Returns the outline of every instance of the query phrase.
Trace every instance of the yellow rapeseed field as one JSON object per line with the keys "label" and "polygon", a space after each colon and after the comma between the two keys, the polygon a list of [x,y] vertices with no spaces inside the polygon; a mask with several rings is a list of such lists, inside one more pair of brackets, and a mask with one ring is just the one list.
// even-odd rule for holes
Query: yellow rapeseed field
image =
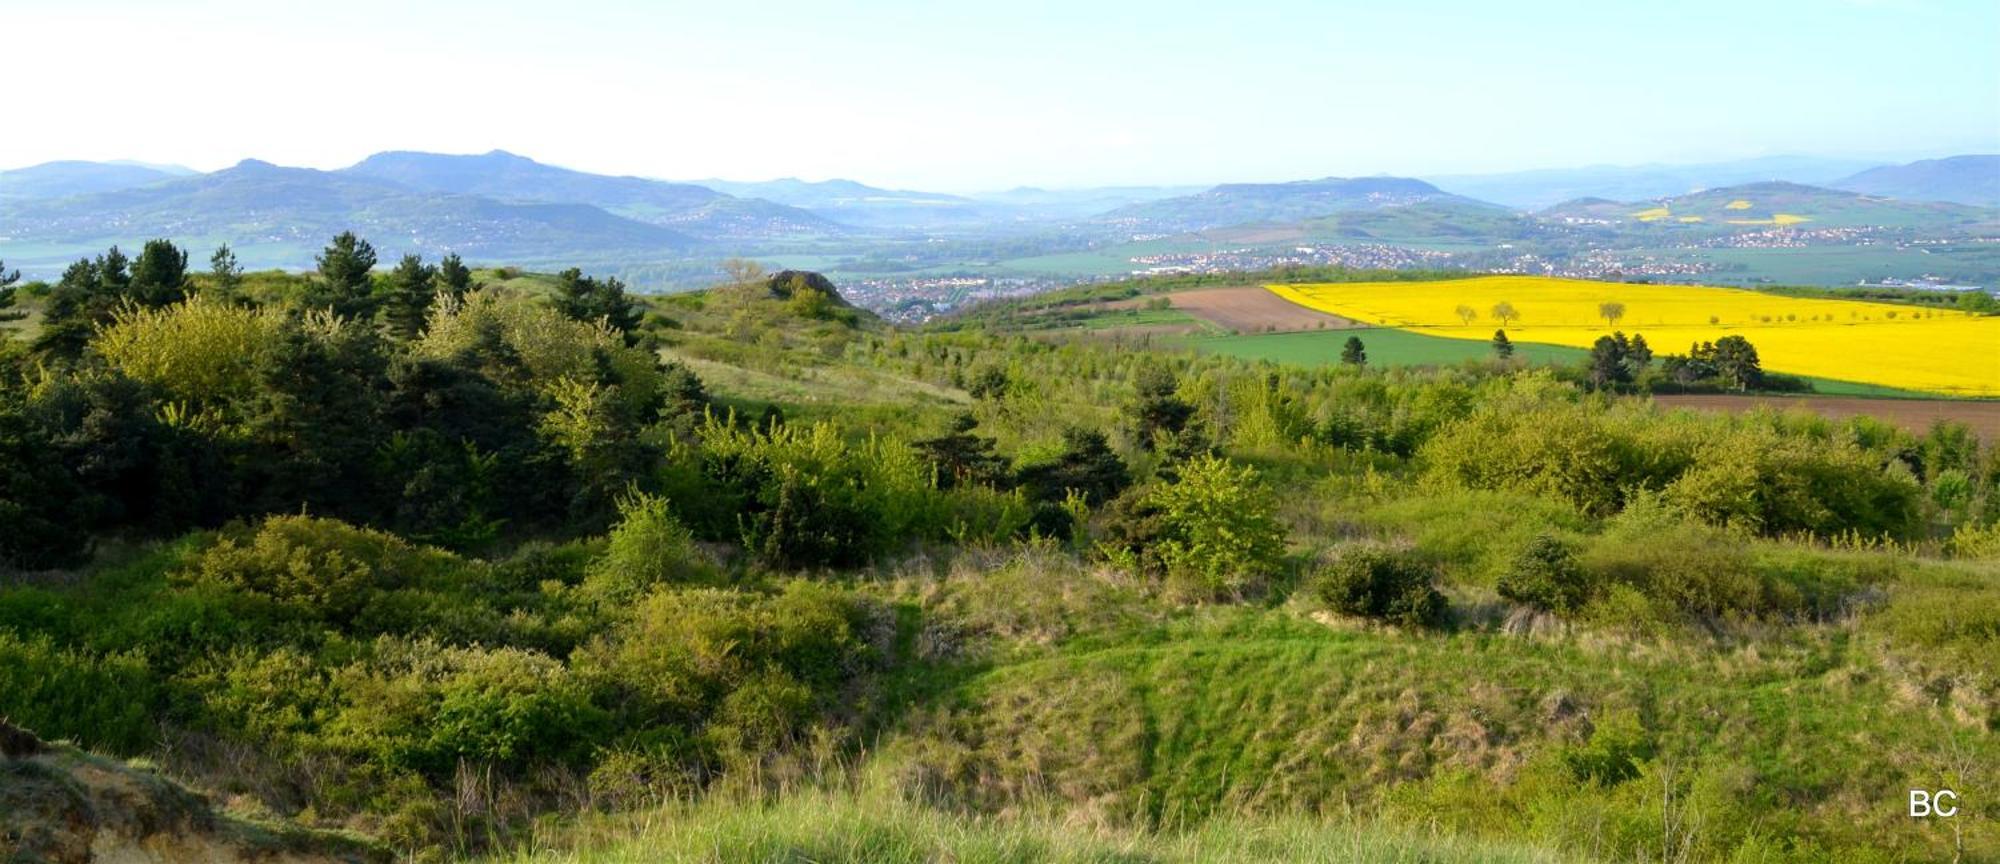
{"label": "yellow rapeseed field", "polygon": [[[1447,338],[1489,340],[1495,329],[1505,329],[1513,341],[1585,347],[1613,329],[1644,336],[1657,353],[1683,353],[1695,342],[1742,334],[1757,348],[1766,370],[1961,396],[2000,396],[2000,318],[1882,303],[1796,298],[1721,287],[1615,283],[1545,277],[1492,276],[1456,280],[1268,286],[1278,296],[1307,307],[1369,324],[1401,328]],[[1613,325],[1599,314],[1601,303],[1623,303],[1624,313]],[[1500,303],[1510,304],[1517,315],[1503,326],[1492,310]],[[1476,319],[1465,325],[1457,310],[1463,305],[1477,311]]]}

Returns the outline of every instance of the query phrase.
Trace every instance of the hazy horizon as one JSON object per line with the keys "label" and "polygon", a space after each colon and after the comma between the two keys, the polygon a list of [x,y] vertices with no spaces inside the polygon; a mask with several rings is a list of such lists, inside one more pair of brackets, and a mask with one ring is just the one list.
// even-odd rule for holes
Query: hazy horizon
{"label": "hazy horizon", "polygon": [[1702,163],[1790,153],[1890,161],[2000,149],[2000,123],[1979,105],[2000,105],[2000,6],[1955,0],[1775,3],[1749,8],[1718,2],[1641,10],[1552,1],[1495,10],[1463,0],[1434,0],[1387,9],[1290,1],[1232,5],[1038,4],[928,6],[899,0],[834,11],[786,2],[750,14],[702,5],[579,0],[554,13],[522,4],[348,4],[337,17],[229,0],[206,0],[165,8],[124,0],[85,0],[59,7],[8,2],[10,66],[51,71],[10,95],[10,121],[33,132],[0,140],[0,164],[22,166],[57,159],[138,159],[214,171],[248,156],[286,165],[336,169],[383,149],[475,154],[498,148],[583,171],[665,178],[849,178],[881,186],[952,191],[1283,180],[1327,176],[1475,174],[1605,164]]}

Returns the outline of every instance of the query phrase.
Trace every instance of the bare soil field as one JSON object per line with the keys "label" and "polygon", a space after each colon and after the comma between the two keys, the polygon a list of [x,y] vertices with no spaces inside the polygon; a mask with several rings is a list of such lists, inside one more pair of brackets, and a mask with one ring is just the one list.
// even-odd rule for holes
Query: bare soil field
{"label": "bare soil field", "polygon": [[1741,412],[1765,405],[1779,411],[1800,406],[1835,420],[1863,414],[1877,417],[1917,433],[1924,433],[1938,419],[1949,419],[1965,423],[1988,442],[2000,442],[2000,401],[1921,400],[1917,399],[1882,399],[1830,396],[1742,396],[1715,394],[1656,395],[1655,401],[1663,406]]}
{"label": "bare soil field", "polygon": [[1240,333],[1273,332],[1340,328],[1364,326],[1345,318],[1313,310],[1288,301],[1259,286],[1204,289],[1168,294],[1173,306],[1229,330]]}

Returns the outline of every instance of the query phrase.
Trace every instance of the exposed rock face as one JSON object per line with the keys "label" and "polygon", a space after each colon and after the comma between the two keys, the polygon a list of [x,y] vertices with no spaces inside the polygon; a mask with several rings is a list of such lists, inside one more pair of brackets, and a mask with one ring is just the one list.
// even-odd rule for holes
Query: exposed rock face
{"label": "exposed rock face", "polygon": [[768,290],[775,299],[788,300],[801,288],[810,288],[827,294],[836,302],[842,305],[848,305],[831,280],[817,272],[792,270],[785,270],[772,275],[767,281]]}
{"label": "exposed rock face", "polygon": [[32,733],[0,720],[0,861],[16,864],[51,862],[58,864],[146,864],[176,862],[274,862],[278,864],[321,864],[386,861],[388,856],[355,840],[305,830],[252,824],[217,813],[205,797],[150,770],[82,752],[66,745],[45,743]]}

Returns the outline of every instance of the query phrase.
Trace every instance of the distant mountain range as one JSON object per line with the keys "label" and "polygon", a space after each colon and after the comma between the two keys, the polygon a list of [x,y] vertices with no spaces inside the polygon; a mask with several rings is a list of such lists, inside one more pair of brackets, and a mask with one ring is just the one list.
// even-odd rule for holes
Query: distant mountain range
{"label": "distant mountain range", "polygon": [[2000,228],[2000,210],[1944,202],[1899,200],[1788,182],[1764,182],[1727,187],[1641,202],[1617,202],[1593,198],[1573,200],[1541,211],[1539,217],[1569,224],[1602,224],[1629,230],[1738,231],[1767,229],[1772,227],[1917,229],[1931,231],[1976,228]]}
{"label": "distant mountain range", "polygon": [[1873,195],[1913,200],[1936,201],[2000,208],[2000,155],[1967,155],[1933,160],[1924,160],[1898,166],[1884,166],[1863,171],[1831,184],[1835,188]]}
{"label": "distant mountain range", "polygon": [[1723,162],[1673,165],[1595,166],[1486,174],[1429,176],[1424,179],[1450,192],[1522,209],[1537,210],[1580,197],[1627,201],[1666,197],[1720,187],[1775,180],[1822,185],[1882,163],[1859,160],[1796,156],[1774,156]]}
{"label": "distant mountain range", "polygon": [[56,198],[89,193],[113,191],[145,185],[195,173],[191,170],[174,166],[154,166],[128,162],[55,161],[18,169],[0,172],[0,201]]}
{"label": "distant mountain range", "polygon": [[[2000,156],[1967,156],[1851,171],[1858,163],[1794,157],[1694,166],[1650,166],[1422,179],[1382,176],[1192,187],[1020,188],[971,196],[888,189],[847,180],[675,181],[584,173],[498,150],[474,156],[388,151],[335,171],[283,167],[252,159],[210,174],[130,163],[55,162],[0,173],[0,258],[34,276],[49,276],[80,255],[163,236],[200,248],[228,241],[249,266],[305,267],[330,235],[351,228],[369,237],[384,253],[456,251],[475,261],[650,268],[702,274],[725,256],[807,254],[835,262],[929,268],[1088,249],[1144,237],[1204,237],[1216,243],[1323,242],[1491,247],[1522,242],[1573,248],[1578,243],[1634,244],[1790,227],[1887,229],[1901,238],[1990,236],[2000,230],[2000,211],[1979,206],[2000,203]],[[1828,186],[1764,180],[1703,185],[1710,180],[1781,172],[1833,175]],[[1592,191],[1529,208],[1519,203],[1574,189]]]}
{"label": "distant mountain range", "polygon": [[227,169],[113,191],[0,205],[0,215],[11,240],[84,247],[162,237],[202,243],[228,242],[240,248],[247,264],[301,266],[302,250],[313,250],[334,234],[352,228],[391,251],[455,252],[492,261],[515,255],[537,256],[567,248],[589,253],[613,249],[685,249],[697,242],[686,233],[621,217],[585,204],[500,201],[480,196],[418,190],[388,181],[346,173],[277,166],[254,159]]}
{"label": "distant mountain range", "polygon": [[708,238],[838,233],[846,227],[803,210],[768,200],[739,198],[703,186],[633,177],[600,175],[552,166],[501,150],[475,155],[450,155],[403,151],[379,153],[337,173],[386,181],[417,190],[481,196],[507,202],[584,204],[641,222],[675,228]]}

